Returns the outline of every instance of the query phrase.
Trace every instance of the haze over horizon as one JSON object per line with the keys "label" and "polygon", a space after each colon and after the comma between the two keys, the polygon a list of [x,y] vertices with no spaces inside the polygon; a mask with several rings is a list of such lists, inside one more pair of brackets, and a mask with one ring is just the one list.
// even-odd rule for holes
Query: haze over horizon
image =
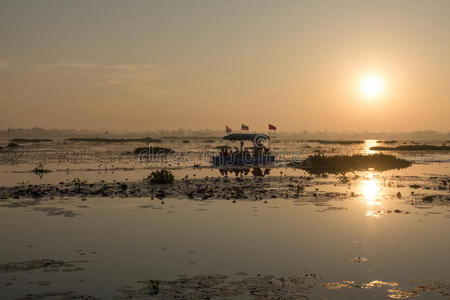
{"label": "haze over horizon", "polygon": [[220,129],[227,125],[237,130],[242,122],[249,125],[251,130],[265,129],[270,122],[282,131],[316,130],[389,132],[423,130],[450,131],[450,1],[441,0],[431,1],[262,1],[94,1],[1,1],[0,9],[0,128],[69,128],[143,131],[161,129],[191,128],[195,130],[207,128]]}

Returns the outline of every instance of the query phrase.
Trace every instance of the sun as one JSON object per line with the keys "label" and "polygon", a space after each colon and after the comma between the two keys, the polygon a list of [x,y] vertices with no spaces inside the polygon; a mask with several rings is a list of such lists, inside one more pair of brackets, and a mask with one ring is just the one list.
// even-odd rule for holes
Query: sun
{"label": "sun", "polygon": [[384,87],[384,83],[381,77],[380,77],[376,75],[372,75],[364,78],[361,82],[361,88],[362,92],[366,97],[370,98],[374,98],[379,96],[382,92]]}

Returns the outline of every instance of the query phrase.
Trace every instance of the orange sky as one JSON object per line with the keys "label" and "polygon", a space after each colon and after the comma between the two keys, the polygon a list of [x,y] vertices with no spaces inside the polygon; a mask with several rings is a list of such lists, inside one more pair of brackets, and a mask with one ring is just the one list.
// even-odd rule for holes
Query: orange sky
{"label": "orange sky", "polygon": [[[163,128],[222,129],[226,124],[236,128],[243,122],[255,129],[265,129],[269,121],[284,131],[310,130],[403,131],[423,129],[450,130],[450,1],[263,1],[28,1],[11,1],[0,2],[0,128],[13,127],[72,128],[146,130]],[[372,73],[383,79],[384,87],[380,95],[370,99],[363,94],[360,87],[361,81]]]}

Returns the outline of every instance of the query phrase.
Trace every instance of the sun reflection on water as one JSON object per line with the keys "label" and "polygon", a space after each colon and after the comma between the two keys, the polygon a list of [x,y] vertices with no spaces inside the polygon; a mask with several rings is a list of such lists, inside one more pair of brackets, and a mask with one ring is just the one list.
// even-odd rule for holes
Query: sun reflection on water
{"label": "sun reflection on water", "polygon": [[[379,206],[382,204],[379,199],[381,187],[379,182],[377,178],[376,178],[371,171],[361,182],[360,189],[361,193],[363,197],[363,201],[371,208],[375,206]],[[379,215],[376,210],[370,209],[366,212],[366,216],[378,217]]]}
{"label": "sun reflection on water", "polygon": [[365,215],[366,217],[370,217],[379,218],[380,216],[380,211],[371,210],[367,210]]}
{"label": "sun reflection on water", "polygon": [[372,150],[369,149],[377,145],[377,140],[365,140],[364,148],[363,150],[364,154],[373,154],[377,152],[378,151]]}
{"label": "sun reflection on water", "polygon": [[[363,197],[363,200],[369,208],[366,212],[365,216],[379,218],[380,216],[380,210],[374,208],[382,205],[379,199],[381,187],[379,180],[375,176],[374,178],[373,169],[369,169],[370,171],[361,182],[360,187],[360,191]],[[377,145],[377,140],[365,140],[363,152],[366,155],[374,154],[378,152],[374,150],[369,149]]]}

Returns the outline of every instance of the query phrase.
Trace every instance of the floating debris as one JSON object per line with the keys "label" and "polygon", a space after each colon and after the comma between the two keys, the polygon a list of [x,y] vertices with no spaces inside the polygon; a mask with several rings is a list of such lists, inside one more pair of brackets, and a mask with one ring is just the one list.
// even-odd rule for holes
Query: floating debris
{"label": "floating debris", "polygon": [[237,297],[243,297],[257,299],[308,299],[312,290],[317,289],[337,290],[347,288],[361,289],[388,288],[389,297],[395,299],[404,299],[422,294],[433,290],[444,296],[448,296],[450,285],[441,282],[425,283],[420,283],[410,291],[400,290],[399,283],[377,280],[360,284],[350,280],[346,280],[335,282],[327,282],[320,279],[314,274],[306,272],[303,276],[278,277],[271,275],[262,275],[250,276],[244,272],[239,272],[234,277],[221,274],[189,276],[180,275],[178,279],[172,280],[157,280],[153,279],[138,282],[142,287],[136,289],[126,286],[115,290],[119,293],[118,299],[124,299],[154,297],[160,299],[203,299]]}
{"label": "floating debris", "polygon": [[307,293],[315,287],[321,287],[320,280],[306,278],[306,276],[296,276],[285,278],[278,278],[272,275],[260,275],[253,277],[248,277],[237,279],[220,274],[213,275],[199,275],[191,277],[182,277],[176,280],[151,280],[138,282],[144,286],[136,290],[130,287],[124,287],[116,290],[123,298],[135,298],[152,296],[162,299],[204,299],[215,298],[236,297],[242,295],[249,295],[253,298],[279,298],[288,299],[292,297],[307,297]]}
{"label": "floating debris", "polygon": [[65,300],[72,300],[78,299],[89,300],[93,300],[102,299],[96,297],[84,294],[79,294],[73,291],[58,291],[56,292],[49,292],[38,294],[26,294],[24,297],[16,298],[16,300],[39,300],[44,299]]}
{"label": "floating debris", "polygon": [[[0,273],[8,273],[13,272],[28,271],[41,269],[46,270],[50,269],[54,270],[58,270],[63,267],[72,268],[74,267],[73,262],[67,262],[59,260],[47,259],[39,259],[37,260],[32,260],[20,262],[11,262],[0,264]],[[85,261],[75,261],[78,262],[87,262]]]}
{"label": "floating debris", "polygon": [[358,256],[356,257],[354,257],[350,259],[351,262],[358,263],[365,263],[369,260],[367,258]]}
{"label": "floating debris", "polygon": [[361,286],[364,288],[378,288],[386,286],[391,287],[395,287],[399,286],[399,283],[395,282],[389,282],[377,280],[375,280],[368,283],[365,283]]}
{"label": "floating debris", "polygon": [[36,211],[46,212],[47,214],[47,216],[57,216],[61,215],[65,217],[74,217],[81,214],[79,214],[74,212],[63,208],[51,207],[36,207],[32,209]]}
{"label": "floating debris", "polygon": [[419,295],[416,291],[406,291],[399,289],[389,289],[387,290],[390,294],[388,296],[389,298],[396,299],[406,299],[416,297]]}

